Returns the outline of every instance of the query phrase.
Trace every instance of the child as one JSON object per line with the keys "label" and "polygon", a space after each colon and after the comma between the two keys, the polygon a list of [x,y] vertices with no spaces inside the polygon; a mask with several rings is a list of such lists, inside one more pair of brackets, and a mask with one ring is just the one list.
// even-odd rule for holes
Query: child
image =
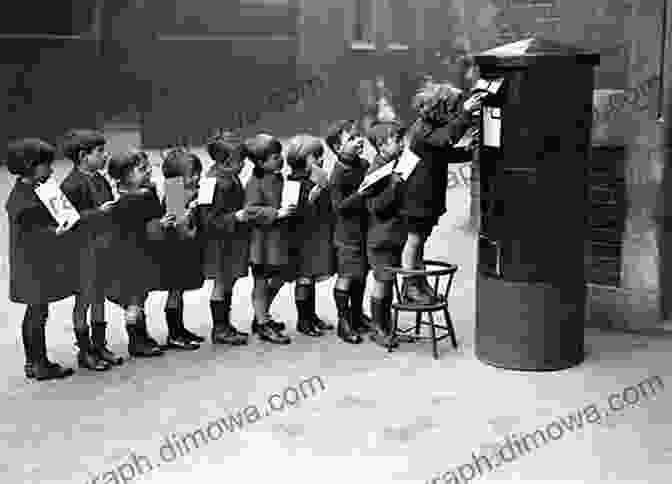
{"label": "child", "polygon": [[331,176],[331,193],[332,205],[336,215],[334,230],[334,244],[336,249],[338,277],[334,289],[334,297],[338,313],[338,336],[347,343],[358,344],[363,341],[361,335],[368,331],[368,325],[363,316],[362,309],[368,265],[366,258],[366,245],[365,236],[367,228],[367,214],[364,202],[364,195],[358,189],[368,169],[368,163],[360,157],[364,143],[352,133],[352,122],[340,121],[330,126],[326,140],[327,145],[338,157]]}
{"label": "child", "polygon": [[300,182],[300,190],[297,214],[289,220],[290,260],[292,267],[292,278],[295,282],[295,302],[298,316],[297,331],[310,336],[322,336],[324,331],[334,330],[334,326],[323,321],[316,315],[315,300],[315,285],[317,280],[327,278],[335,273],[335,254],[333,248],[333,214],[328,190],[316,182],[325,178],[319,173],[321,161],[324,153],[322,142],[319,138],[307,135],[299,135],[291,139],[287,146],[286,159],[291,171],[287,179]]}
{"label": "child", "polygon": [[227,132],[210,140],[207,145],[208,154],[215,163],[206,175],[217,179],[212,205],[199,207],[203,225],[206,231],[205,276],[213,281],[210,303],[213,325],[211,333],[212,344],[244,345],[248,343],[248,334],[234,327],[230,317],[233,289],[238,278],[247,277],[249,270],[250,226],[244,209],[245,193],[239,177],[243,166],[242,143],[233,133]]}
{"label": "child", "polygon": [[279,141],[270,135],[262,134],[245,141],[245,154],[254,165],[253,174],[246,186],[246,211],[254,215],[254,224],[252,229],[250,247],[250,259],[254,281],[252,298],[255,315],[252,328],[261,340],[281,344],[288,344],[292,341],[269,316],[269,310],[275,297],[284,283],[289,262],[288,255],[288,245],[287,218],[293,214],[295,207],[281,208],[281,198],[283,190],[283,178],[280,172],[283,164],[282,147]]}
{"label": "child", "polygon": [[[184,323],[184,309],[183,292],[200,289],[204,284],[203,263],[204,248],[202,231],[199,225],[195,206],[187,210],[166,233],[165,241],[161,242],[160,279],[161,288],[168,291],[164,312],[168,331],[166,347],[183,350],[196,350],[205,339],[186,329]],[[163,160],[162,171],[166,181],[181,177],[186,194],[186,203],[191,204],[198,194],[199,181],[202,171],[202,164],[199,158],[194,154],[178,148],[170,151]]]}
{"label": "child", "polygon": [[64,299],[72,295],[76,286],[76,272],[66,265],[71,257],[68,238],[56,224],[49,212],[35,193],[35,188],[49,179],[52,174],[52,166],[55,156],[55,148],[40,139],[25,139],[9,143],[7,161],[9,172],[18,177],[5,205],[9,218],[10,242],[9,252],[10,274],[10,301],[27,305],[22,324],[22,337],[26,361],[24,369],[26,377],[41,380],[64,378],[73,374],[73,370],[49,361],[47,355],[45,332],[49,303]]}
{"label": "child", "polygon": [[[423,270],[424,245],[441,216],[446,212],[447,164],[468,161],[468,151],[453,148],[453,144],[459,140],[469,127],[469,123],[461,107],[464,100],[463,92],[448,84],[438,84],[430,83],[414,98],[414,106],[420,115],[409,131],[410,149],[421,159],[410,176],[404,184],[401,212],[405,218],[409,233],[402,255],[402,265],[404,269],[412,269]],[[409,302],[423,304],[432,304],[437,298],[425,277],[405,277],[402,288],[404,297]]]}
{"label": "child", "polygon": [[[104,169],[107,159],[105,148],[106,141],[101,133],[91,130],[72,130],[66,134],[63,149],[64,156],[73,162],[73,168],[61,184],[61,189],[68,199],[79,212],[82,219],[77,230],[82,231],[82,244],[80,252],[80,286],[73,309],[73,323],[77,344],[79,348],[78,363],[80,367],[98,371],[108,370],[112,365],[120,365],[124,360],[108,350],[106,340],[105,299],[100,280],[100,259],[106,240],[105,218],[100,216],[109,211],[113,199],[112,188],[100,171]],[[90,308],[91,314],[91,336],[87,322],[87,314]]]}
{"label": "child", "polygon": [[106,250],[106,297],[124,308],[126,328],[129,338],[129,355],[140,357],[150,357],[163,355],[163,351],[155,340],[148,333],[144,311],[144,305],[149,291],[160,288],[159,277],[160,247],[156,241],[164,237],[167,230],[175,224],[175,216],[166,215],[150,179],[151,169],[147,156],[141,152],[125,152],[112,157],[108,164],[108,173],[116,183],[119,197],[110,213],[111,222],[114,229],[109,246]]}
{"label": "child", "polygon": [[[367,240],[367,257],[373,271],[374,281],[371,298],[371,312],[376,332],[371,335],[372,340],[381,346],[397,346],[395,335],[392,333],[391,310],[393,282],[394,275],[384,270],[386,266],[400,267],[401,263],[401,253],[407,237],[407,230],[400,212],[400,206],[403,182],[396,172],[392,175],[376,183],[366,197],[366,206],[369,213]],[[374,171],[389,163],[397,163],[404,148],[403,137],[404,133],[400,124],[395,122],[374,123],[367,136],[378,153],[369,171]]]}

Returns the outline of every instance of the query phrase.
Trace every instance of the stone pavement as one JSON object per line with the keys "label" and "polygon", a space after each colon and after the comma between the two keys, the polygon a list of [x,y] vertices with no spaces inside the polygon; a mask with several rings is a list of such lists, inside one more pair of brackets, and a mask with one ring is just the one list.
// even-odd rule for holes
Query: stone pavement
{"label": "stone pavement", "polygon": [[[81,371],[67,381],[38,383],[24,380],[19,329],[23,308],[5,301],[1,306],[0,351],[0,478],[9,483],[91,483],[143,482],[256,483],[264,482],[297,483],[421,483],[445,473],[443,482],[472,482],[589,483],[667,483],[672,470],[671,405],[672,368],[669,363],[670,338],[587,331],[588,358],[581,366],[561,372],[529,373],[500,370],[482,364],[473,355],[475,246],[473,235],[459,230],[467,222],[469,198],[465,187],[448,191],[449,211],[429,244],[428,255],[460,264],[451,301],[460,347],[452,351],[447,340],[440,346],[441,360],[433,361],[430,344],[405,345],[390,355],[370,343],[354,347],[340,342],[334,335],[315,340],[295,333],[291,286],[283,288],[273,309],[278,318],[288,321],[294,342],[286,348],[254,342],[243,348],[212,347],[208,342],[196,352],[170,354],[160,359],[133,361],[102,375]],[[295,406],[246,421],[242,429],[213,436],[168,463],[161,445],[197,431],[254,403],[263,409],[269,397],[314,376],[320,377],[325,387],[303,397]],[[608,410],[608,397],[614,393],[634,404],[592,423],[589,413],[583,429],[570,432],[565,421],[552,428],[563,435],[523,454],[489,471],[481,460],[482,476],[478,474],[471,453],[493,457],[508,436],[531,433],[592,404]],[[52,305],[47,337],[51,358],[69,364],[75,363],[69,300]],[[209,330],[208,287],[186,297],[186,317],[189,328],[205,335]],[[251,284],[248,278],[236,287],[233,316],[242,329],[249,329]],[[153,294],[148,304],[149,326],[154,336],[165,338],[161,294]],[[120,310],[108,305],[113,350],[126,354]],[[318,286],[318,310],[327,320],[335,321],[335,309],[330,296],[333,279]],[[645,393],[640,382],[657,375],[666,386]],[[8,175],[3,171],[1,201],[6,200]],[[7,292],[5,261],[0,290]],[[462,466],[454,480],[448,472]],[[132,454],[141,465],[131,467]],[[6,235],[5,216],[0,226]],[[57,178],[66,167],[58,167]]]}

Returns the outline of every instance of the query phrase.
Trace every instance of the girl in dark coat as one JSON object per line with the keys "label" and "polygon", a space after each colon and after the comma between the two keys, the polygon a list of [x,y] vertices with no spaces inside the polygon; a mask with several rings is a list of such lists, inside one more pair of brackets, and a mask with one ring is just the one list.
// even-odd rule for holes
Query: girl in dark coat
{"label": "girl in dark coat", "polygon": [[368,163],[360,156],[363,149],[362,140],[356,137],[351,129],[351,125],[344,122],[336,122],[330,128],[326,140],[327,145],[338,157],[333,170],[330,183],[331,200],[335,215],[334,242],[336,250],[338,276],[334,289],[334,297],[338,313],[338,335],[344,341],[356,345],[363,341],[361,335],[369,330],[364,321],[362,306],[368,269],[366,254],[367,213],[364,203],[364,193],[357,191],[368,169]]}
{"label": "girl in dark coat", "polygon": [[[395,336],[392,332],[391,315],[392,292],[394,275],[386,271],[384,267],[400,267],[402,250],[408,234],[406,225],[400,212],[403,182],[396,172],[377,183],[367,195],[365,202],[369,217],[367,239],[367,257],[373,271],[374,281],[371,298],[371,310],[375,331],[371,336],[372,340],[378,344],[388,347],[397,345]],[[396,121],[373,124],[368,134],[369,140],[376,149],[378,153],[370,169],[370,173],[390,163],[397,163],[404,147],[402,127]]]}
{"label": "girl in dark coat", "polygon": [[198,349],[203,338],[186,329],[184,322],[184,307],[183,292],[200,289],[204,282],[203,266],[204,240],[202,229],[198,224],[197,209],[192,203],[197,196],[199,180],[202,172],[202,163],[196,155],[179,148],[170,151],[163,159],[162,170],[165,179],[182,178],[186,195],[187,211],[166,233],[165,239],[161,243],[159,270],[160,270],[160,289],[168,291],[164,310],[168,333],[166,343],[167,348],[186,350]]}
{"label": "girl in dark coat", "polygon": [[299,135],[289,141],[286,153],[287,164],[292,170],[287,179],[300,182],[300,192],[296,215],[289,220],[290,260],[292,275],[291,279],[295,282],[295,302],[297,310],[297,331],[312,336],[322,336],[324,331],[333,330],[333,326],[321,320],[316,314],[315,299],[315,287],[316,281],[332,276],[335,271],[335,253],[333,243],[333,213],[328,189],[318,182],[327,178],[319,173],[324,150],[322,142],[319,138],[307,135]]}
{"label": "girl in dark coat", "polygon": [[205,276],[213,281],[210,303],[213,324],[211,339],[214,344],[244,345],[248,343],[248,334],[239,330],[232,324],[230,315],[233,289],[237,280],[247,276],[249,272],[250,228],[244,207],[245,201],[245,192],[239,177],[243,166],[242,143],[233,133],[223,133],[208,142],[207,150],[214,163],[206,176],[217,179],[212,204],[200,206],[199,210],[205,232],[206,243],[205,264]]}
{"label": "girl in dark coat", "polygon": [[144,305],[149,291],[160,289],[160,262],[161,248],[158,243],[164,238],[167,231],[175,225],[175,216],[167,215],[150,180],[151,167],[147,156],[141,152],[126,152],[112,157],[108,165],[109,175],[116,181],[119,197],[110,213],[111,223],[113,230],[109,246],[105,251],[105,264],[106,296],[112,301],[122,306],[125,311],[125,322],[129,340],[129,352],[131,356],[145,357],[160,356],[163,352],[159,345],[148,333],[144,311]]}
{"label": "girl in dark coat", "polygon": [[[448,175],[447,164],[469,161],[470,151],[453,148],[470,126],[468,117],[462,108],[465,98],[462,91],[448,84],[438,84],[430,83],[414,98],[414,104],[419,113],[419,117],[409,129],[408,136],[411,150],[421,159],[405,183],[402,200],[401,213],[405,218],[409,232],[402,256],[403,269],[423,269],[424,246],[434,227],[446,210],[446,195]],[[407,301],[422,304],[434,303],[436,296],[424,277],[406,277],[403,283],[404,297]]]}
{"label": "girl in dark coat", "polygon": [[62,367],[58,364],[50,362],[47,357],[45,326],[48,316],[48,304],[71,296],[77,288],[77,268],[70,263],[77,260],[77,245],[68,237],[73,234],[59,229],[52,216],[35,193],[35,188],[49,179],[52,173],[52,165],[55,155],[55,148],[40,139],[24,139],[9,144],[7,162],[10,174],[19,176],[6,202],[9,224],[10,301],[27,305],[22,325],[22,337],[26,361],[24,369],[26,377],[43,380],[68,377],[73,374],[72,369]]}
{"label": "girl in dark coat", "polygon": [[254,287],[252,297],[255,314],[253,325],[253,331],[258,334],[261,340],[282,344],[289,344],[292,340],[282,332],[279,324],[270,318],[269,310],[275,297],[286,280],[289,263],[288,244],[288,217],[293,214],[295,207],[280,208],[284,182],[280,171],[283,164],[281,143],[270,135],[261,134],[245,142],[245,153],[254,165],[253,174],[246,186],[246,211],[254,217],[250,246],[250,260],[254,281]]}
{"label": "girl in dark coat", "polygon": [[[113,365],[120,365],[124,360],[108,350],[106,340],[105,299],[100,272],[102,251],[107,241],[109,220],[105,215],[113,204],[113,195],[111,185],[100,172],[105,166],[107,159],[105,148],[106,141],[101,133],[90,130],[72,130],[65,135],[63,154],[75,165],[61,184],[61,189],[68,199],[79,212],[82,219],[76,230],[80,232],[82,243],[80,249],[80,285],[73,310],[73,325],[79,350],[78,361],[80,367],[101,371],[107,370]],[[87,314],[90,308],[91,314],[90,329],[87,323]]]}

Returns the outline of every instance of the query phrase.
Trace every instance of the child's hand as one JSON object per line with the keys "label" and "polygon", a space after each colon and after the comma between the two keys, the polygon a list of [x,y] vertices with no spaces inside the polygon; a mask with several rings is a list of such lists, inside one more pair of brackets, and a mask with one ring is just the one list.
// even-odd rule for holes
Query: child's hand
{"label": "child's hand", "polygon": [[344,143],[341,149],[341,153],[348,156],[355,156],[361,154],[364,146],[363,139],[359,138],[354,138],[349,140]]}
{"label": "child's hand", "polygon": [[114,206],[115,202],[114,200],[105,202],[101,205],[100,204],[99,211],[100,211],[104,213],[109,213],[112,207]]}
{"label": "child's hand", "polygon": [[394,172],[390,175],[391,177],[390,181],[392,184],[396,184],[402,181],[404,181],[403,180],[400,174],[396,172]]}
{"label": "child's hand", "polygon": [[159,221],[160,226],[164,229],[175,226],[176,218],[177,217],[173,214],[168,214],[161,218]]}
{"label": "child's hand", "polygon": [[295,215],[296,211],[296,205],[292,205],[287,207],[282,207],[278,210],[277,215],[278,218],[286,218]]}
{"label": "child's hand", "polygon": [[248,218],[248,213],[243,209],[242,209],[235,212],[234,217],[238,222],[247,222],[249,217]]}
{"label": "child's hand", "polygon": [[316,201],[322,191],[322,187],[319,185],[315,185],[311,190],[308,196],[308,202],[312,204]]}

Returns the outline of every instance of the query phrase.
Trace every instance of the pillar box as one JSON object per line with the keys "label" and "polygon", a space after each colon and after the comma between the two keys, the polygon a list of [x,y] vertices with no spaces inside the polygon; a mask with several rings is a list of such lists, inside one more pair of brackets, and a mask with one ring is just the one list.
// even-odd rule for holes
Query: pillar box
{"label": "pillar box", "polygon": [[520,370],[559,370],[579,364],[584,359],[584,331],[586,296],[585,273],[585,243],[588,224],[588,173],[591,138],[594,68],[599,62],[598,55],[548,40],[534,37],[488,50],[474,57],[481,73],[480,87],[491,92],[483,101],[479,152],[481,220],[479,232],[476,284],[476,355],[483,362],[498,367]]}

